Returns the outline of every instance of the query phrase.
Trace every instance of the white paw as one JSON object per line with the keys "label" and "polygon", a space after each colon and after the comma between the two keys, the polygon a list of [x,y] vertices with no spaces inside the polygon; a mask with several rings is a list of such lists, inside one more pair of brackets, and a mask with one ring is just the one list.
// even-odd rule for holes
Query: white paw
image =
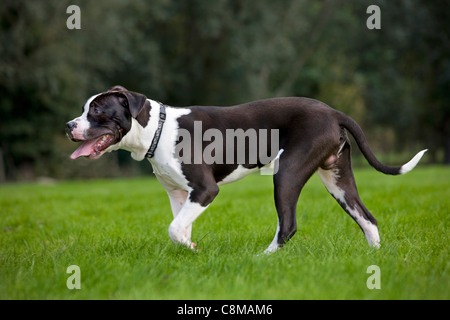
{"label": "white paw", "polygon": [[271,243],[273,244],[270,244],[268,248],[264,251],[264,254],[268,254],[272,253],[276,251],[281,247],[277,244]]}

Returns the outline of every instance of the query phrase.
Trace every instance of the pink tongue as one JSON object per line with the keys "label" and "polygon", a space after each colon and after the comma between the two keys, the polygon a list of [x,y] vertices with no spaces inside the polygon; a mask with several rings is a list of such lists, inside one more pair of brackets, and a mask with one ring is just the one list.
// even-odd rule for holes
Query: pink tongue
{"label": "pink tongue", "polygon": [[83,142],[73,153],[72,152],[71,159],[76,159],[82,156],[87,156],[92,155],[90,154],[94,152],[94,146],[96,142],[96,140],[94,139],[92,140],[87,141]]}

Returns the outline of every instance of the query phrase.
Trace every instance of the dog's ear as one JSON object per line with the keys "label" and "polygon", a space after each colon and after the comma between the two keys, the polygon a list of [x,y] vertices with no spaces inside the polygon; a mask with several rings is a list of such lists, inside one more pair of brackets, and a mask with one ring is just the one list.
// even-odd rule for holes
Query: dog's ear
{"label": "dog's ear", "polygon": [[142,94],[130,91],[122,91],[121,94],[126,97],[126,104],[127,104],[132,117],[137,118],[138,116],[144,108],[147,98]]}
{"label": "dog's ear", "polygon": [[108,90],[108,92],[115,91],[128,91],[127,89],[122,86],[118,85],[116,85],[114,86]]}
{"label": "dog's ear", "polygon": [[147,98],[142,94],[130,91],[121,86],[117,85],[113,87],[108,91],[117,95],[121,104],[125,107],[128,108],[133,118],[137,118],[138,116],[144,108]]}

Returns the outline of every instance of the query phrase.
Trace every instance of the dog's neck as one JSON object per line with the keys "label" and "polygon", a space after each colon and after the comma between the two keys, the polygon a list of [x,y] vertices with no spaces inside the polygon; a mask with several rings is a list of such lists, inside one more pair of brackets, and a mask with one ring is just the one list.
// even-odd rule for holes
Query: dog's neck
{"label": "dog's neck", "polygon": [[[125,135],[119,143],[110,147],[107,151],[108,152],[121,149],[131,152],[131,157],[138,161],[144,160],[157,130],[160,116],[160,103],[149,99],[147,99],[151,104],[149,121],[144,128],[136,119],[132,118],[131,130]],[[175,146],[178,135],[178,118],[191,112],[190,108],[185,108],[171,107],[166,105],[166,118],[164,126],[160,134],[160,138],[153,157],[148,159],[153,163],[166,162],[168,156],[172,157],[175,150]]]}
{"label": "dog's neck", "polygon": [[118,144],[116,144],[107,149],[107,152],[116,151],[114,150],[122,149],[131,152],[131,157],[135,160],[140,161],[144,159],[152,141],[158,126],[160,108],[160,104],[158,102],[148,99],[147,99],[151,104],[149,121],[144,128],[135,118],[131,118],[131,128]]}

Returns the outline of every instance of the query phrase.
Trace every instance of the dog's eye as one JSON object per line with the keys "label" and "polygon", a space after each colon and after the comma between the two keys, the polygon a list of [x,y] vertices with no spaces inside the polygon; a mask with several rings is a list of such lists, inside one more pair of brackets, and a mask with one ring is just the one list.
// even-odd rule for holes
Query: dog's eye
{"label": "dog's eye", "polygon": [[100,109],[96,108],[94,108],[93,113],[97,115],[101,113]]}

